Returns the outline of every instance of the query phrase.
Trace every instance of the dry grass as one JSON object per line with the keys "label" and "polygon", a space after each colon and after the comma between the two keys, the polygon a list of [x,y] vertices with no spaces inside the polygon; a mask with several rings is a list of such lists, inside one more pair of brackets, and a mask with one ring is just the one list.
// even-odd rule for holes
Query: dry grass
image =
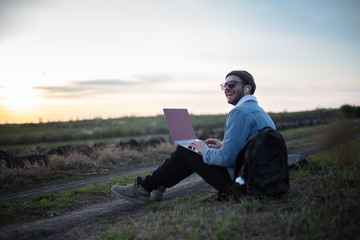
{"label": "dry grass", "polygon": [[[24,187],[44,181],[50,182],[56,180],[74,176],[105,173],[133,169],[142,166],[148,166],[160,163],[175,147],[173,143],[163,142],[157,145],[145,147],[142,151],[140,148],[127,146],[123,147],[118,147],[113,142],[102,147],[95,148],[91,154],[87,155],[83,153],[76,152],[72,152],[63,155],[57,154],[48,155],[46,159],[32,163],[25,161],[23,167],[9,168],[6,166],[5,161],[0,161],[0,181],[2,191],[13,190],[20,187]],[[30,154],[31,150],[25,149],[18,155],[23,155]]]}

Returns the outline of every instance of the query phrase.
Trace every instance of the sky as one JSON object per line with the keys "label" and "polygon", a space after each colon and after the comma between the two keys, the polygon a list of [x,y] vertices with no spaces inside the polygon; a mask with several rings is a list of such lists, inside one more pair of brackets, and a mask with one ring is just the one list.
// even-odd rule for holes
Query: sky
{"label": "sky", "polygon": [[254,76],[257,87],[255,94],[261,106],[268,112],[287,112],[311,110],[319,108],[338,108],[345,104],[360,105],[360,13],[360,2],[356,0],[257,0],[251,1],[233,0],[135,0],[0,0],[0,123],[14,123],[58,121],[129,116],[149,116],[161,114],[164,107],[187,108],[191,114],[223,114],[232,110],[219,86],[225,79],[226,74],[233,70],[246,70]]}

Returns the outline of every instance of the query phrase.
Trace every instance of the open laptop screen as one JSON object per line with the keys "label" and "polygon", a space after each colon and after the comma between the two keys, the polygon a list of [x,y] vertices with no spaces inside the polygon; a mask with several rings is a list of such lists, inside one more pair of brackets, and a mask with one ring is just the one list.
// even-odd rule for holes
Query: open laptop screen
{"label": "open laptop screen", "polygon": [[187,109],[163,109],[173,141],[192,139],[196,139],[196,137],[189,114]]}

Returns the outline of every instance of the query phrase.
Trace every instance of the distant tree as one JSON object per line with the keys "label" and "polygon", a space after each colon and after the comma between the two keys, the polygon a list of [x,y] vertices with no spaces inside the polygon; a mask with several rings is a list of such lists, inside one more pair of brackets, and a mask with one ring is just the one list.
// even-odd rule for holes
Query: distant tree
{"label": "distant tree", "polygon": [[360,118],[360,107],[358,106],[359,107],[348,105],[350,104],[346,104],[342,106],[341,105],[340,109],[342,113],[345,116],[343,117],[349,118],[353,117],[358,118]]}
{"label": "distant tree", "polygon": [[360,118],[360,106],[358,106],[354,108],[354,117],[359,118]]}

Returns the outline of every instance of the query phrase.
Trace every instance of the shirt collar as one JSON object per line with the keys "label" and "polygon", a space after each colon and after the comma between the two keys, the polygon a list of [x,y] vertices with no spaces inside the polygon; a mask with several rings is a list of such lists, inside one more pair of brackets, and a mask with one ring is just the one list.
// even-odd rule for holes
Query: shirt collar
{"label": "shirt collar", "polygon": [[236,106],[239,106],[244,103],[248,101],[255,101],[257,104],[257,100],[255,96],[251,95],[247,95],[243,97],[242,97],[238,103],[237,102]]}

